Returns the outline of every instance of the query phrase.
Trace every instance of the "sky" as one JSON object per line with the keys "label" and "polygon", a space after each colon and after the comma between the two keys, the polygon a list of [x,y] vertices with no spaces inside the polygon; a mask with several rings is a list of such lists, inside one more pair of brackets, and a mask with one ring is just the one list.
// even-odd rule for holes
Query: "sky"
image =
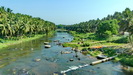
{"label": "sky", "polygon": [[133,0],[0,0],[0,6],[4,6],[4,7],[12,9],[14,13],[19,13],[26,14],[30,15],[34,17],[39,17],[45,20],[53,22],[56,24],[62,24],[69,25],[78,23],[91,20],[92,19],[97,19],[97,18],[101,19],[109,14],[111,15],[115,13],[113,12],[117,12],[115,11],[121,12],[127,8],[127,7],[133,10]]}

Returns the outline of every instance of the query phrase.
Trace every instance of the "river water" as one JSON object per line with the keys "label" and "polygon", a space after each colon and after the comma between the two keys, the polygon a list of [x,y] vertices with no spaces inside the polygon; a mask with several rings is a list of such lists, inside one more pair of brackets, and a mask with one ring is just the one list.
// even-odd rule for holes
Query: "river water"
{"label": "river water", "polygon": [[[72,41],[73,37],[69,33],[65,32],[56,32],[54,36],[50,37],[45,36],[45,37],[28,42],[21,43],[17,45],[12,46],[7,48],[4,48],[0,53],[0,75],[53,75],[53,73],[57,73],[66,72],[66,75],[133,75],[132,72],[128,72],[124,70],[121,69],[121,64],[119,63],[114,63],[110,61],[95,65],[94,66],[88,65],[86,64],[90,64],[92,62],[98,60],[95,58],[91,57],[88,55],[84,55],[79,52],[76,52],[72,51],[70,47],[63,47],[59,45],[56,44],[58,43],[53,41],[56,40],[60,40],[61,43],[68,42]],[[50,48],[46,48],[44,47],[44,43],[45,41],[49,41],[51,46],[53,46]],[[67,54],[61,54],[61,51],[68,51],[73,53]],[[35,59],[40,59],[40,61],[35,61]],[[77,59],[75,56],[76,54],[78,57]],[[73,61],[68,61],[71,59],[73,59]],[[79,57],[80,59],[80,60],[78,59]]]}

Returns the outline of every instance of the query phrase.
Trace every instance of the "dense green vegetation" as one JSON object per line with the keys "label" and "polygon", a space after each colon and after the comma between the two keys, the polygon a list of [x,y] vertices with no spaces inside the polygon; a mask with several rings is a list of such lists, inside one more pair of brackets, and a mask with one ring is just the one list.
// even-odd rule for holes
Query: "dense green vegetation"
{"label": "dense green vegetation", "polygon": [[44,20],[38,17],[31,17],[33,16],[17,13],[13,13],[11,9],[10,8],[0,7],[0,48],[6,47],[10,45],[17,44],[21,42],[23,42],[31,40],[42,37],[45,34],[52,33],[50,32],[56,29],[54,28],[56,28],[54,23],[47,21]]}
{"label": "dense green vegetation", "polygon": [[127,37],[124,37],[118,40],[113,40],[114,42],[118,42],[120,43],[125,42],[125,43],[129,41],[131,46],[133,47],[133,11],[132,11],[128,8],[127,7],[124,11],[120,12],[116,12],[112,15],[108,15],[108,16],[101,19],[101,20],[99,19],[95,20],[91,20],[84,22],[82,22],[78,24],[70,25],[58,25],[57,28],[63,28],[69,31],[75,31],[81,33],[94,33],[94,34],[95,37],[92,37],[96,39],[94,40],[104,39],[108,39],[114,36],[116,36],[123,35],[125,31],[126,32],[130,32],[129,33],[128,39]]}
{"label": "dense green vegetation", "polygon": [[78,24],[70,25],[66,25],[64,28],[68,30],[80,32],[84,33],[91,32],[96,32],[97,31],[97,27],[101,21],[102,20],[98,19],[96,20],[91,20],[84,22],[82,22]]}
{"label": "dense green vegetation", "polygon": [[[98,28],[100,24],[106,21],[110,22],[114,21],[112,22],[119,25],[119,33],[122,32],[127,31],[131,33],[129,34],[133,34],[133,11],[132,11],[128,8],[127,8],[122,12],[116,12],[112,15],[107,15],[109,16],[102,18],[104,19],[99,20],[101,19],[94,20],[90,20],[85,22],[82,22],[78,24],[70,25],[66,25],[64,28],[68,30],[80,32],[85,32],[83,33],[87,32],[85,33],[90,32],[94,32],[98,31]],[[107,24],[106,28],[108,26]],[[114,20],[115,18],[115,22]]]}
{"label": "dense green vegetation", "polygon": [[96,33],[98,36],[99,37],[105,38],[103,37],[108,38],[112,36],[110,35],[114,35],[118,34],[118,31],[119,27],[116,19],[112,19],[114,20],[107,20],[103,21],[98,25]]}
{"label": "dense green vegetation", "polygon": [[[106,39],[102,39],[97,37],[98,36],[94,34],[96,33],[81,33],[74,31],[70,31],[70,32],[74,37],[73,41],[68,43],[64,43],[63,45],[64,47],[68,47],[77,48],[79,50],[84,51],[81,53],[85,54],[89,54],[93,56],[101,55],[101,54],[109,56],[107,57],[118,55],[118,57],[114,59],[116,60],[114,61],[119,61],[124,64],[126,65],[133,66],[132,62],[133,62],[132,58],[133,56],[133,50],[132,50],[127,46],[130,46],[126,43],[128,43],[128,38],[121,35],[117,36],[114,36],[110,38]],[[94,48],[96,47],[102,47],[100,48]]]}
{"label": "dense green vegetation", "polygon": [[55,24],[51,22],[47,21],[44,20],[38,17],[31,17],[33,16],[23,14],[17,13],[16,14],[12,12],[12,10],[10,8],[0,7],[0,38],[5,39],[19,39],[25,37],[29,37],[33,36],[37,34],[44,34],[50,32],[51,30],[55,30]]}
{"label": "dense green vegetation", "polygon": [[[126,65],[133,66],[133,47],[133,11],[132,11],[128,8],[127,8],[122,12],[116,12],[112,15],[108,15],[108,16],[101,19],[94,20],[90,20],[85,22],[82,22],[78,24],[70,25],[58,25],[57,28],[63,28],[67,30],[74,36],[74,40],[72,42],[68,43],[64,43],[63,46],[73,47],[83,51],[84,54],[89,54],[93,56],[95,56],[103,54],[109,56],[119,55],[118,56],[116,59],[116,60],[121,62],[122,63]],[[128,32],[130,34],[125,36],[123,36],[124,32]],[[99,47],[100,48],[95,48],[95,47]],[[130,42],[130,46],[129,44]]]}

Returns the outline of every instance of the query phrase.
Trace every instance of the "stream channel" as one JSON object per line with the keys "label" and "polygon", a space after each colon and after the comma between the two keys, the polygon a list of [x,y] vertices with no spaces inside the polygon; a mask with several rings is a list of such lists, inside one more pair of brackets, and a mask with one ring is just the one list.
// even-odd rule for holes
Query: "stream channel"
{"label": "stream channel", "polygon": [[[3,50],[0,50],[0,75],[53,75],[53,73],[57,73],[60,75],[63,75],[58,73],[60,73],[66,72],[65,75],[133,75],[133,72],[128,72],[122,69],[121,66],[123,66],[119,63],[115,63],[111,61],[106,62],[95,65],[94,66],[88,65],[86,64],[89,64],[94,61],[99,60],[88,55],[83,55],[83,54],[79,52],[75,52],[71,50],[71,47],[62,47],[61,45],[57,45],[57,42],[54,42],[54,40],[59,40],[60,43],[69,42],[73,40],[73,36],[66,32],[56,32],[54,36],[50,37],[48,37],[46,36],[39,39],[33,40],[28,42],[24,42],[16,45],[11,46],[7,48],[3,48]],[[49,41],[51,46],[51,48],[46,48],[44,47],[44,43],[45,41]],[[61,51],[66,52],[64,51],[71,52],[73,53],[67,54],[61,54]],[[35,61],[35,59],[39,59],[39,61]],[[77,59],[75,56],[76,54],[78,57]],[[70,61],[70,59],[73,59],[73,61]],[[80,59],[80,60],[78,59],[79,57]]]}

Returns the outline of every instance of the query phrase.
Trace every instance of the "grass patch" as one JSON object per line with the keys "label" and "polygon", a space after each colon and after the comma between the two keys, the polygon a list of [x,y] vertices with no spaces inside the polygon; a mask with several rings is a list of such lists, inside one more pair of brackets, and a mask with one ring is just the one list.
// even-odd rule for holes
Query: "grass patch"
{"label": "grass patch", "polygon": [[[119,49],[120,51],[127,48],[123,48],[125,47],[129,44],[126,43],[128,43],[128,39],[127,37],[119,36],[113,36],[107,39],[102,38],[98,38],[95,34],[96,33],[78,33],[74,31],[70,31],[70,32],[74,37],[73,41],[69,43],[65,43],[64,45],[68,47],[78,47],[78,49],[82,50],[88,54],[93,55],[91,56],[96,56],[100,54],[103,54],[108,56],[109,57],[117,55],[117,52]],[[115,61],[119,61],[123,64],[131,66],[133,66],[133,55],[129,55],[128,53],[126,53],[122,54],[118,55],[119,56],[115,58]],[[96,46],[101,46],[104,48],[93,50],[90,49],[93,47]]]}
{"label": "grass patch", "polygon": [[89,54],[92,56],[96,56],[102,54],[102,52],[97,50],[98,51],[88,51],[88,55]]}
{"label": "grass patch", "polygon": [[83,48],[88,47],[89,48],[90,46],[90,48],[94,46],[101,46],[105,47],[116,46],[124,46],[125,44],[126,43],[121,43],[111,42],[115,40],[115,41],[120,39],[123,37],[119,36],[113,36],[112,38],[106,39],[100,39],[94,34],[96,33],[78,33],[74,31],[70,31],[69,33],[71,33],[74,37],[73,41],[68,43],[63,44],[64,47],[78,47],[78,49],[82,50]]}
{"label": "grass patch", "polygon": [[65,43],[61,45],[64,47],[72,47],[73,48],[81,46],[77,44]]}

